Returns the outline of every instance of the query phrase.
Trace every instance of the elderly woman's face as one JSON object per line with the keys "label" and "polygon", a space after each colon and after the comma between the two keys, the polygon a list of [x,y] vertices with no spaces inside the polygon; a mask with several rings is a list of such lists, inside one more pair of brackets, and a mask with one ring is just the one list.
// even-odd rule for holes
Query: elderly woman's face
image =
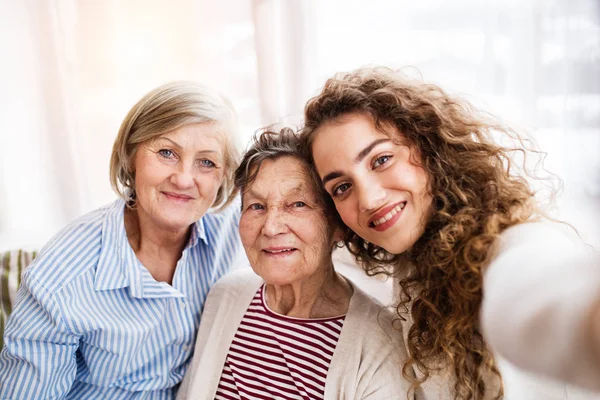
{"label": "elderly woman's face", "polygon": [[187,228],[201,217],[212,205],[223,179],[224,157],[224,148],[222,136],[212,123],[187,125],[163,135],[156,139],[140,145],[134,158],[136,201],[139,218],[149,222],[156,227],[170,231],[179,231]]}
{"label": "elderly woman's face", "polygon": [[333,239],[321,206],[311,185],[305,166],[295,158],[289,156],[263,162],[255,180],[243,195],[243,208],[240,223],[240,236],[252,268],[269,284],[285,285],[310,279],[331,265],[331,251],[333,244]]}

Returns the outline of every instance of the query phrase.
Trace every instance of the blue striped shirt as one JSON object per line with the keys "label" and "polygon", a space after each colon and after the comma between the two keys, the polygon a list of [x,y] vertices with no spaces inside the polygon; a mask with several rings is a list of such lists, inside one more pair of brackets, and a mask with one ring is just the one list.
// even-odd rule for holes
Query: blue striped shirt
{"label": "blue striped shirt", "polygon": [[219,214],[207,214],[193,225],[189,241],[176,267],[172,285],[156,281],[138,260],[127,239],[124,224],[124,201],[118,200],[112,204],[83,216],[65,228],[48,243],[23,275],[23,280],[5,330],[5,345],[0,354],[0,399],[172,399],[189,362],[206,295],[213,284],[231,269],[241,247],[238,234],[239,206],[235,204]]}

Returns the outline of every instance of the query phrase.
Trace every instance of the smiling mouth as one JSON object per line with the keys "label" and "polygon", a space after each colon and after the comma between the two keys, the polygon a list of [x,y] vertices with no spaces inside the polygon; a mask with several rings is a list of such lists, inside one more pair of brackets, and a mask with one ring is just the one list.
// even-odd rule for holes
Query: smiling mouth
{"label": "smiling mouth", "polygon": [[168,198],[177,201],[181,201],[183,202],[191,200],[193,200],[193,197],[187,195],[174,193],[168,192],[161,192]]}
{"label": "smiling mouth", "polygon": [[380,218],[373,221],[369,222],[369,227],[374,228],[375,228],[382,225],[391,220],[399,213],[404,209],[407,203],[408,202],[404,202],[400,203],[394,207],[383,216]]}
{"label": "smiling mouth", "polygon": [[292,253],[298,249],[294,248],[279,248],[277,249],[262,249],[264,250],[261,250],[269,255],[287,255]]}

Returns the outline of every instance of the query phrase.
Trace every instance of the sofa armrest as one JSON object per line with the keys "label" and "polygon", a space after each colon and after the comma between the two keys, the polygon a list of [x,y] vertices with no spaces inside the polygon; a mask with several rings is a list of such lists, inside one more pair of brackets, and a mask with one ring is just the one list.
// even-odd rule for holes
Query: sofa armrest
{"label": "sofa armrest", "polygon": [[12,250],[0,253],[0,350],[3,345],[3,334],[7,319],[12,311],[13,305],[16,298],[16,294],[21,281],[21,276],[23,271],[33,260],[38,253],[34,251]]}

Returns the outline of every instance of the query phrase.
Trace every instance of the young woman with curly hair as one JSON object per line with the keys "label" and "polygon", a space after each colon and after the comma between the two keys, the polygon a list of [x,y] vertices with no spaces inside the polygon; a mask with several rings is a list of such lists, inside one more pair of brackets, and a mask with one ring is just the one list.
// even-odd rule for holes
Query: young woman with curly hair
{"label": "young woman with curly hair", "polygon": [[[306,104],[305,127],[302,133],[307,152],[346,227],[345,245],[369,273],[387,272],[399,279],[400,297],[397,312],[402,323],[409,356],[402,368],[406,377],[412,380],[415,398],[486,399],[507,397],[516,390],[504,384],[500,365],[503,358],[523,369],[600,391],[600,267],[597,256],[543,215],[523,169],[516,169],[514,153],[527,154],[519,135],[436,86],[409,79],[401,73],[383,68],[371,68],[338,75],[328,80],[320,93]],[[501,134],[513,140],[513,148],[497,144],[491,136]]]}

